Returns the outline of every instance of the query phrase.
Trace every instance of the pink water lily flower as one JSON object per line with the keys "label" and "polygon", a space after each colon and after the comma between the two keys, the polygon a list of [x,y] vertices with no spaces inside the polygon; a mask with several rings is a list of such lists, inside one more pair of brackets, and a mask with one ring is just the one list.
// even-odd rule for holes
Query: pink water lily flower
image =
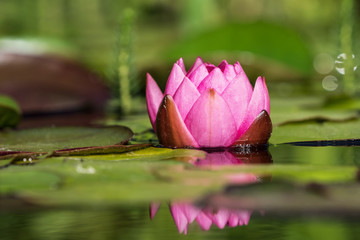
{"label": "pink water lily flower", "polygon": [[151,123],[162,145],[169,147],[226,147],[247,144],[258,145],[267,143],[272,130],[272,124],[269,116],[270,110],[270,103],[268,91],[264,78],[260,77],[256,80],[254,90],[238,61],[233,65],[224,60],[217,66],[209,63],[204,63],[202,59],[198,57],[192,67],[186,71],[182,57],[174,64],[166,85],[164,94],[149,73],[147,76],[147,84],[146,95],[148,111]]}

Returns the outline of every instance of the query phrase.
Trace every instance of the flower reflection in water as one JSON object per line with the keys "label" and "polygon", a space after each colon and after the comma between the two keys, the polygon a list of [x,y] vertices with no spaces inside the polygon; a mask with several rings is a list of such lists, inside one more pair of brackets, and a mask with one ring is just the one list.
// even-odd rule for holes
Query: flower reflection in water
{"label": "flower reflection in water", "polygon": [[[230,209],[224,208],[200,207],[188,202],[178,202],[174,201],[169,204],[171,214],[179,232],[180,233],[187,234],[189,225],[194,222],[197,222],[201,228],[206,231],[210,229],[213,224],[222,230],[225,226],[234,227],[248,225],[252,212],[248,210]],[[268,163],[272,163],[271,156],[267,150],[250,153],[248,152],[230,152],[228,151],[208,153],[206,159],[199,159],[192,161],[192,164],[201,167],[215,169],[223,166],[245,164]],[[229,184],[236,185],[257,183],[262,179],[252,173],[241,173],[228,176]],[[160,203],[152,203],[150,206],[150,219],[154,218],[160,206]]]}

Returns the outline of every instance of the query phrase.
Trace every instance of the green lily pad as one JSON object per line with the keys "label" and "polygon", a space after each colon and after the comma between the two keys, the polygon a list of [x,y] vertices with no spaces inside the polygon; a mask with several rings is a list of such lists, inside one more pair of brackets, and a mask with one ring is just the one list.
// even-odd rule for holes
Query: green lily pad
{"label": "green lily pad", "polygon": [[[61,183],[61,176],[54,173],[48,172],[38,171],[15,171],[14,176],[18,180],[14,181],[13,177],[9,177],[9,173],[6,172],[3,176],[0,176],[0,181],[2,181],[2,185],[1,190],[2,192],[11,193],[20,193],[24,191],[29,191],[30,188],[33,191],[46,190],[50,189],[55,188]],[[18,167],[12,167],[15,168],[20,168]]]}
{"label": "green lily pad", "polygon": [[[95,160],[144,160],[148,161],[153,160],[151,161],[158,160],[166,160],[170,159],[179,160],[187,160],[195,158],[206,158],[206,152],[200,150],[192,149],[179,149],[159,148],[151,147],[149,148],[143,149],[136,151],[130,151],[124,154],[108,154],[104,155],[86,156],[82,156],[82,159]],[[138,144],[133,146],[139,146]],[[141,146],[145,144],[139,145]]]}
{"label": "green lily pad", "polygon": [[61,149],[76,148],[99,146],[105,146],[117,144],[123,144],[129,141],[129,139],[133,136],[133,132],[129,128],[121,126],[116,127],[105,127],[101,128],[81,127],[64,127],[42,128],[32,129],[17,131],[7,131],[0,133],[0,142],[2,151],[19,151],[42,152],[50,152]]}
{"label": "green lily pad", "polygon": [[[292,164],[238,165],[219,167],[215,170],[207,168],[198,168],[186,162],[175,161],[179,156],[181,160],[188,160],[184,156],[190,158],[203,155],[202,151],[183,149],[159,149],[157,156],[152,158],[149,154],[153,150],[149,148],[133,152],[113,155],[113,160],[118,156],[117,160],[127,160],[132,159],[137,161],[103,161],[111,159],[101,155],[77,158],[73,157],[60,157],[41,160],[35,165],[27,166],[11,166],[1,170],[0,179],[0,194],[15,193],[38,201],[45,204],[66,205],[92,205],[101,204],[101,206],[115,205],[126,202],[147,202],[157,200],[166,200],[183,198],[194,199],[211,191],[218,191],[233,178],[242,174],[251,174],[258,177],[259,181],[264,178],[285,179],[301,183],[305,183],[309,181],[319,181],[327,183],[341,182],[346,183],[353,181],[357,167],[353,166],[330,166],[322,165],[316,166]],[[44,183],[36,179],[37,173],[42,173]],[[25,181],[30,183],[24,187],[21,183]],[[33,181],[37,184],[33,187],[28,185]],[[134,154],[135,158],[131,158]],[[17,176],[21,176],[20,180]]]}
{"label": "green lily pad", "polygon": [[312,141],[330,140],[349,139],[356,139],[360,138],[360,120],[354,120],[356,121],[342,122],[307,123],[297,124],[289,124],[282,126],[274,127],[272,135],[270,139],[270,143],[275,144],[291,142]]}
{"label": "green lily pad", "polygon": [[0,130],[1,128],[10,127],[14,127],[19,123],[21,116],[21,112],[19,107],[15,101],[8,97],[3,95],[0,95]]}
{"label": "green lily pad", "polygon": [[359,117],[358,112],[354,110],[344,109],[327,109],[322,107],[323,102],[323,98],[316,98],[312,96],[307,96],[305,97],[301,97],[283,98],[275,97],[271,98],[271,117],[272,121],[275,126],[285,125],[293,123],[330,122],[344,122],[353,120]]}
{"label": "green lily pad", "polygon": [[147,148],[151,146],[150,144],[139,144],[135,145],[118,145],[102,146],[86,147],[76,148],[57,150],[53,152],[52,156],[79,156],[89,155],[110,154],[117,154],[125,152],[134,151],[141,149]]}

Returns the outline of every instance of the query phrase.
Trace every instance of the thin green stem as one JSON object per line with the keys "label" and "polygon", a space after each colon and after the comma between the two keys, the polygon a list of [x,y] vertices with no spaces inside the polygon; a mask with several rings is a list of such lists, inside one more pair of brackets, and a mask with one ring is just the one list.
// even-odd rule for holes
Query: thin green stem
{"label": "thin green stem", "polygon": [[131,63],[132,36],[132,31],[134,19],[135,15],[133,9],[125,9],[123,12],[123,17],[121,25],[120,44],[118,59],[118,68],[119,90],[119,96],[121,112],[126,115],[130,113],[131,109],[131,100],[130,85]]}

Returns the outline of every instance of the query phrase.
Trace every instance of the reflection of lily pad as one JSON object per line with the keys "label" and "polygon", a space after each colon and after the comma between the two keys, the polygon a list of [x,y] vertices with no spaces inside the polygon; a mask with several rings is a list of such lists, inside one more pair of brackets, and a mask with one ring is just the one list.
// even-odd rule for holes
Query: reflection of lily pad
{"label": "reflection of lily pad", "polygon": [[48,152],[60,149],[88,147],[95,146],[104,146],[118,144],[122,144],[128,141],[133,135],[132,131],[126,127],[119,126],[119,127],[96,128],[84,127],[61,127],[31,129],[18,131],[8,131],[0,133],[0,143],[3,151],[21,151],[44,152]]}
{"label": "reflection of lily pad", "polygon": [[17,125],[20,120],[20,109],[16,102],[11,99],[11,98],[4,96],[0,95],[0,128],[9,127],[13,127]]}
{"label": "reflection of lily pad", "polygon": [[275,211],[278,213],[289,214],[289,212],[314,213],[330,213],[334,214],[339,213],[352,215],[360,212],[360,208],[358,203],[358,199],[360,195],[359,185],[355,183],[349,184],[331,184],[309,183],[305,185],[295,184],[285,181],[278,182],[255,184],[247,186],[229,186],[222,192],[210,195],[203,199],[202,204],[214,207],[223,207],[243,209],[261,209],[267,211]]}

